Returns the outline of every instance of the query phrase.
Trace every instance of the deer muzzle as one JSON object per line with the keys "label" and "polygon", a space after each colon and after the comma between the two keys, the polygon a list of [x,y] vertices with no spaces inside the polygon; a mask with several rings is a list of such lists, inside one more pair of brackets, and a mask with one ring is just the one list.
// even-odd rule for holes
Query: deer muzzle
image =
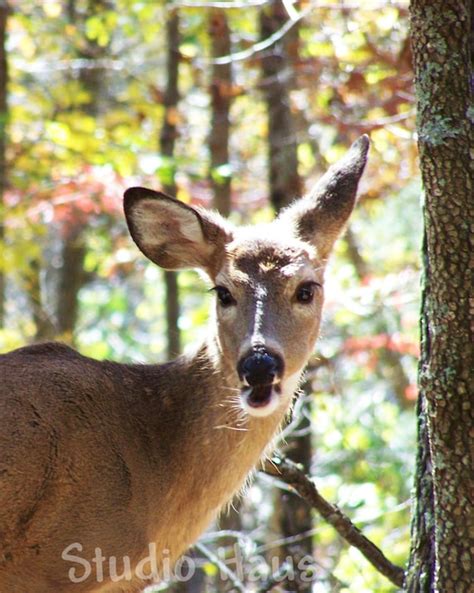
{"label": "deer muzzle", "polygon": [[282,358],[277,354],[273,353],[262,347],[258,347],[253,349],[247,354],[240,359],[237,369],[240,379],[245,387],[244,395],[246,399],[246,403],[252,408],[260,408],[268,405],[271,401],[273,396],[281,391],[279,383],[283,374],[284,364]]}

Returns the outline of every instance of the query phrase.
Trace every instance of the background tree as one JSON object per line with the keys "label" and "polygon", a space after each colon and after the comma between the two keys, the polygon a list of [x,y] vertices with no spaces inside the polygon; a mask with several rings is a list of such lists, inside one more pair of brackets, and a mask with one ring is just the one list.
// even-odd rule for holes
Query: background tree
{"label": "background tree", "polygon": [[474,245],[474,206],[473,193],[474,171],[474,127],[472,31],[473,5],[468,1],[443,2],[411,0],[412,40],[416,80],[420,160],[424,189],[423,288],[421,318],[422,349],[419,370],[420,393],[418,404],[418,451],[410,565],[408,576],[408,592],[467,592],[472,590],[474,569],[472,557],[473,531],[473,478],[472,465],[474,418],[472,400],[474,380],[473,317],[474,264],[472,256]]}
{"label": "background tree", "polygon": [[[228,18],[225,10],[217,8],[209,11],[209,34],[212,60],[211,77],[209,92],[211,103],[211,116],[209,136],[208,140],[210,157],[209,179],[212,190],[212,205],[222,216],[229,216],[232,210],[232,166],[230,156],[231,107],[233,97],[236,91],[233,81],[232,72],[232,64],[228,59],[232,51],[231,33]],[[237,497],[221,515],[218,520],[218,526],[220,530],[234,533],[240,531],[242,527],[240,508],[240,501]],[[221,539],[220,545],[232,555],[234,539],[230,537]],[[218,591],[225,591],[228,585],[221,580],[217,580],[216,587]],[[201,591],[204,584],[201,580]]]}
{"label": "background tree", "polygon": [[231,52],[231,41],[228,20],[224,10],[215,9],[210,12],[209,19],[209,33],[214,61],[212,68],[210,89],[211,103],[211,118],[209,138],[210,160],[210,178],[213,194],[212,206],[225,217],[231,213],[231,177],[232,171],[229,152],[230,122],[230,111],[233,89],[231,63],[227,62],[220,65],[219,59],[228,56]]}
{"label": "background tree", "polygon": [[[0,3],[0,249],[4,249],[5,234],[4,227],[4,196],[7,180],[6,149],[7,141],[6,137],[8,112],[7,102],[8,88],[8,73],[7,50],[6,46],[7,38],[7,23],[9,8],[7,2]],[[4,327],[5,309],[5,293],[6,289],[5,274],[5,265],[2,257],[0,257],[0,328]]]}
{"label": "background tree", "polygon": [[[86,36],[86,23],[102,20],[107,11],[112,11],[114,7],[110,0],[88,0],[85,6],[78,7],[78,0],[67,0],[66,13],[69,24],[76,29],[78,33],[71,51],[83,62],[79,70],[78,80],[81,89],[85,94],[81,109],[86,117],[96,118],[103,104],[102,96],[104,95],[105,72],[103,61],[108,54],[111,37],[106,40],[100,40],[98,36]],[[63,341],[72,342],[77,320],[79,305],[79,292],[87,280],[84,268],[84,262],[86,255],[86,230],[81,220],[74,221],[70,220],[63,225],[63,237],[60,251],[61,265],[58,271],[57,301],[55,314],[56,330]]]}
{"label": "background tree", "polygon": [[[169,166],[167,178],[164,183],[164,192],[171,196],[176,196],[175,170],[176,170],[174,153],[177,134],[179,91],[178,87],[180,55],[179,46],[180,46],[179,15],[178,10],[172,9],[168,14],[166,24],[166,36],[167,58],[166,66],[167,80],[163,98],[164,114],[159,142],[161,154],[168,160]],[[181,352],[181,341],[179,325],[180,306],[179,299],[178,273],[165,270],[164,275],[166,289],[165,301],[167,328],[167,352],[169,360]]]}
{"label": "background tree", "polygon": [[[261,85],[266,102],[268,133],[268,168],[270,201],[276,214],[283,208],[291,203],[295,197],[302,195],[302,184],[298,169],[298,143],[296,133],[295,117],[291,108],[290,93],[294,84],[294,72],[298,57],[298,29],[295,25],[288,34],[265,51],[262,57],[262,80]],[[273,522],[284,543],[281,547],[280,555],[283,562],[286,557],[293,557],[297,561],[306,556],[312,557],[313,551],[311,532],[313,525],[311,509],[297,494],[283,490],[277,490]],[[289,437],[285,448],[288,457],[303,468],[306,473],[311,470],[312,450],[312,438],[310,426],[311,406],[307,391],[301,395],[306,399],[301,409],[301,418],[295,430],[299,435],[295,438]],[[273,0],[261,10],[260,23],[262,41],[278,34],[288,19],[288,13],[282,0]],[[297,573],[294,578],[285,583],[285,589],[298,592],[310,591],[312,587],[311,580],[303,581]]]}

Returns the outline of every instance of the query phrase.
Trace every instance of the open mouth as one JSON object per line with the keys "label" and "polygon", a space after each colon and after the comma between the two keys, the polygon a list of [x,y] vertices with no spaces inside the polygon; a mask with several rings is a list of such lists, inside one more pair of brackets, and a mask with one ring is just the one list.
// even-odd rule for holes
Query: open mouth
{"label": "open mouth", "polygon": [[272,400],[274,390],[278,394],[282,393],[281,392],[281,388],[279,383],[275,384],[255,385],[248,390],[246,394],[246,400],[248,405],[253,408],[262,408],[270,404]]}
{"label": "open mouth", "polygon": [[267,405],[270,401],[272,395],[273,385],[263,385],[261,386],[254,386],[251,390],[247,397],[247,401],[250,406],[255,408],[259,408]]}
{"label": "open mouth", "polygon": [[243,410],[250,416],[263,418],[270,416],[278,410],[289,407],[291,401],[300,381],[301,373],[299,372],[295,374],[283,377],[279,377],[272,383],[257,383],[250,385],[244,380],[242,382],[247,384],[241,385],[240,404]]}

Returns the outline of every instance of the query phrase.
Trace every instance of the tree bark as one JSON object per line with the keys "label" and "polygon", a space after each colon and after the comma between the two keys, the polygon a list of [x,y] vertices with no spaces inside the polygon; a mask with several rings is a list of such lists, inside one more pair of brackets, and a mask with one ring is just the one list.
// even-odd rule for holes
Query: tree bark
{"label": "tree bark", "polygon": [[83,229],[77,227],[64,238],[61,250],[62,263],[58,281],[58,300],[56,309],[57,325],[58,332],[62,340],[68,342],[73,342],[73,334],[77,321],[79,309],[79,291],[84,285],[86,280],[86,276],[84,268],[84,261],[86,253],[86,248],[83,235]]}
{"label": "tree bark", "polygon": [[[290,57],[296,53],[298,45],[297,28],[295,27],[283,39],[273,45],[262,58],[262,68],[263,78],[261,85],[266,100],[268,119],[268,152],[270,196],[271,202],[277,211],[290,203],[293,199],[301,194],[302,186],[298,173],[297,142],[295,132],[294,120],[290,105],[289,86],[292,75]],[[270,37],[283,26],[288,17],[286,10],[281,0],[273,0],[262,9],[260,16],[261,39],[266,39]]]}
{"label": "tree bark", "polygon": [[[6,157],[6,130],[8,114],[7,95],[8,73],[8,66],[6,44],[9,7],[5,1],[0,6],[0,254],[5,250],[5,211],[4,196],[7,180]],[[0,329],[4,327],[5,322],[6,276],[4,265],[3,257],[0,255]]]}
{"label": "tree bark", "polygon": [[[59,272],[58,285],[58,293],[56,309],[57,327],[61,340],[73,343],[75,330],[79,309],[79,292],[86,282],[87,277],[84,270],[84,261],[86,254],[86,248],[83,224],[79,223],[66,230],[61,249],[62,264]],[[82,86],[88,91],[89,100],[83,107],[84,112],[93,117],[98,117],[101,91],[104,87],[104,70],[98,67],[81,69],[79,76]],[[86,13],[82,18],[77,11],[76,0],[67,0],[66,8],[69,21],[75,25],[80,17],[85,21],[88,17],[99,14],[112,6],[110,0],[88,0]],[[103,47],[94,41],[84,38],[84,45],[78,53],[82,57],[89,60],[97,60],[105,56],[108,51],[108,47]]]}
{"label": "tree bark", "polygon": [[[166,24],[167,70],[167,81],[164,96],[164,119],[159,140],[160,153],[172,160],[174,157],[175,143],[177,136],[177,131],[175,114],[179,100],[178,80],[180,56],[179,49],[180,39],[178,10],[174,9],[168,13],[168,20]],[[179,289],[177,272],[164,271],[165,285],[165,305],[167,325],[167,358],[171,359],[178,355],[181,349],[181,338],[179,326],[180,305],[179,300]],[[164,191],[171,196],[176,196],[174,169],[173,164],[172,180],[164,186]]]}
{"label": "tree bark", "polygon": [[473,401],[474,371],[473,324],[474,312],[474,198],[474,118],[472,76],[472,0],[412,0],[410,8],[418,110],[418,138],[422,176],[425,191],[423,267],[424,277],[421,319],[422,351],[419,372],[420,385],[418,459],[415,483],[417,498],[413,513],[411,554],[407,582],[408,592],[472,593],[474,566],[472,550],[474,542],[473,481],[474,406]]}
{"label": "tree bark", "polygon": [[35,328],[35,332],[34,341],[41,342],[51,340],[56,336],[57,332],[55,324],[48,311],[44,308],[41,287],[41,272],[42,262],[38,257],[34,257],[28,263],[28,274],[23,276],[23,288],[26,292]]}
{"label": "tree bark", "polygon": [[[232,96],[232,65],[228,64],[214,64],[212,68],[210,86],[209,90],[211,99],[211,126],[209,136],[210,167],[209,178],[213,194],[212,206],[223,216],[228,216],[231,211],[231,179],[229,142],[230,138],[230,112]],[[211,51],[214,58],[222,57],[231,53],[231,46],[230,31],[225,10],[211,9],[209,15],[209,34],[211,45]],[[235,498],[232,505],[218,518],[218,526],[220,530],[240,531],[242,527],[241,516],[239,512],[240,500]],[[228,582],[217,577],[215,585],[217,592],[228,590]],[[234,538],[225,538],[219,541],[221,546],[231,549],[235,543]],[[227,171],[221,169],[225,164],[229,166]]]}
{"label": "tree bark", "polygon": [[[230,111],[232,88],[232,76],[231,63],[222,65],[215,64],[212,69],[210,90],[211,100],[211,128],[209,136],[209,145],[211,161],[210,180],[213,192],[213,207],[224,216],[228,216],[231,210],[231,174],[229,160]],[[231,49],[230,32],[225,11],[216,9],[210,11],[209,24],[209,32],[211,41],[213,58],[219,57],[230,54]],[[223,170],[223,165],[229,165],[228,170]]]}
{"label": "tree bark", "polygon": [[[287,538],[307,533],[308,536],[294,543],[283,544],[279,551],[280,558],[282,562],[288,557],[292,558],[292,563],[294,572],[291,579],[285,581],[285,591],[299,593],[312,591],[312,582],[301,578],[302,571],[298,570],[298,566],[309,566],[308,559],[313,559],[313,548],[311,531],[313,527],[313,520],[311,508],[307,505],[305,501],[294,492],[287,492],[277,491],[277,497],[275,505],[276,522],[282,537]],[[290,435],[287,440],[287,444],[285,448],[285,454],[288,459],[299,465],[306,476],[311,473],[312,450],[311,425],[309,418],[311,413],[311,406],[309,402],[304,405],[304,414],[295,429],[302,434],[296,437]],[[308,385],[304,389],[306,397],[308,394]]]}

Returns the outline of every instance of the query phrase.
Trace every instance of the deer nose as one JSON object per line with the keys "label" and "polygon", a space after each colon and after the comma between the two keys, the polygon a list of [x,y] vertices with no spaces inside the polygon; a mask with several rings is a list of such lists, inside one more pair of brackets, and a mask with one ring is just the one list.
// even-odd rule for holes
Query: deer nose
{"label": "deer nose", "polygon": [[280,356],[269,352],[265,350],[259,349],[251,352],[239,361],[237,369],[241,380],[245,380],[250,386],[263,385],[269,385],[274,383],[275,379],[281,376],[283,369],[283,362]]}

